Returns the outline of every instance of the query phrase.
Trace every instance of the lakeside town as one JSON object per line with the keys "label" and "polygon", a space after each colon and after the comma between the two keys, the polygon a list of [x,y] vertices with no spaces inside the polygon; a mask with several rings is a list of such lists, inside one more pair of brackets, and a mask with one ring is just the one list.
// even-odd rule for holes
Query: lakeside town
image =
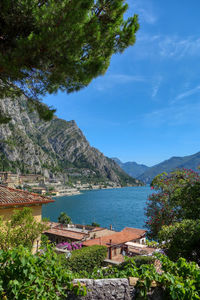
{"label": "lakeside town", "polygon": [[[65,183],[60,180],[55,178],[51,179],[52,178],[46,178],[45,176],[37,174],[16,174],[8,171],[6,172],[0,172],[0,184],[4,185],[9,187],[22,189],[31,192],[55,197],[56,196],[69,196],[76,195],[80,194],[82,190],[93,190],[102,189],[117,188],[121,188],[121,185],[116,183],[117,182],[108,181],[102,184],[82,183],[78,180],[72,184]],[[131,186],[130,184],[126,186]],[[139,181],[136,182],[139,183]]]}
{"label": "lakeside town", "polygon": [[[148,255],[152,255],[157,249],[150,247],[146,244],[146,230],[126,227],[119,232],[113,230],[112,225],[108,228],[101,227],[97,224],[90,225],[72,224],[70,219],[69,223],[65,222],[48,222],[47,227],[42,234],[47,236],[48,240],[54,245],[56,245],[55,251],[58,253],[65,253],[69,252],[67,248],[69,244],[76,243],[82,247],[89,247],[94,245],[105,246],[107,249],[106,261],[115,264],[123,262],[125,256]],[[42,205],[57,201],[48,197],[38,194],[22,190],[12,188],[4,185],[0,185],[0,215],[8,220],[16,208],[21,210],[25,207],[31,207],[33,215],[37,221],[41,222],[42,218]],[[37,239],[34,243],[33,248],[34,253],[40,250],[41,239]]]}

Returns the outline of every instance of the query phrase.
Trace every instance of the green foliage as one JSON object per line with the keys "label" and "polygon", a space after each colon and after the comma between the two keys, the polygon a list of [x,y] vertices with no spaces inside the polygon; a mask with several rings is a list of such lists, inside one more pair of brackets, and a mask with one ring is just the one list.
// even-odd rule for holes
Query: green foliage
{"label": "green foliage", "polygon": [[73,223],[72,222],[71,218],[64,212],[61,212],[59,218],[58,216],[58,221],[59,223],[65,225]]}
{"label": "green foliage", "polygon": [[[194,261],[200,265],[200,220],[183,220],[182,222],[174,224],[170,226],[163,226],[158,236],[160,242],[162,246],[169,258],[173,260],[177,260],[178,258],[183,257],[187,260]],[[164,241],[164,244],[161,243]]]}
{"label": "green foliage", "polygon": [[23,208],[23,210],[16,210],[11,217],[10,221],[4,221],[0,217],[0,249],[5,250],[17,247],[21,244],[31,250],[34,242],[44,230],[46,226],[45,222],[41,223],[36,221],[33,216],[31,208]]}
{"label": "green foliage", "polygon": [[61,1],[51,0],[40,1],[32,0],[1,0],[0,5],[1,38],[0,49],[0,79],[1,83],[0,92],[0,97],[18,97],[23,94],[28,96],[34,104],[40,116],[46,120],[52,117],[54,111],[50,107],[49,111],[38,99],[39,94],[43,96],[47,93],[54,93],[59,90],[68,92],[77,91],[86,86],[96,77],[105,73],[109,65],[111,57],[114,53],[121,53],[129,46],[135,44],[135,35],[139,27],[137,15],[124,20],[124,16],[128,8],[125,0],[115,0],[111,1],[107,0],[87,0],[71,1],[65,0]]}
{"label": "green foliage", "polygon": [[5,115],[4,113],[0,111],[0,124],[6,124],[12,119],[10,117]]}
{"label": "green foliage", "polygon": [[96,227],[100,227],[100,224],[96,223],[97,222],[93,222],[92,221],[91,226]]}
{"label": "green foliage", "polygon": [[147,239],[146,238],[146,242],[145,242],[148,247],[155,248],[159,248],[159,243],[155,241],[150,241]]}
{"label": "green foliage", "polygon": [[11,250],[4,251],[0,250],[0,299],[19,299],[28,300],[32,299],[39,300],[49,299],[47,300],[62,299],[66,299],[69,291],[72,291],[79,294],[85,294],[85,290],[79,286],[74,288],[72,282],[71,284],[72,278],[70,272],[63,268],[56,255],[49,246],[43,254],[38,253],[35,255],[31,254],[26,248],[19,246],[18,248]]}
{"label": "green foliage", "polygon": [[136,285],[137,291],[137,299],[148,299],[147,294],[150,289],[152,283],[154,280],[161,289],[162,289],[163,293],[163,299],[176,300],[195,300],[200,299],[200,268],[193,262],[189,263],[183,258],[181,258],[175,263],[165,256],[158,254],[156,258],[160,260],[162,267],[162,272],[157,272],[153,264],[144,264],[137,267],[133,257],[128,259],[125,263],[118,266],[113,267],[113,266],[105,268],[95,268],[92,273],[83,273],[84,277],[92,278],[96,279],[111,278],[122,278],[135,277],[140,278]]}
{"label": "green foliage", "polygon": [[200,219],[200,176],[196,173],[191,170],[182,169],[169,173],[171,174],[164,173],[156,176],[152,182],[151,186],[156,192],[151,195],[147,204],[147,208],[146,215],[148,218],[146,225],[148,229],[148,237],[156,239],[163,225],[170,225],[178,221],[191,218],[192,219]]}
{"label": "green foliage", "polygon": [[92,270],[96,267],[100,267],[106,257],[107,253],[107,247],[105,246],[94,245],[94,246],[82,248],[71,252],[72,254],[70,258],[66,260],[65,256],[62,256],[62,260],[64,264],[68,267],[75,273],[84,272],[92,272]]}
{"label": "green foliage", "polygon": [[43,234],[41,236],[41,248],[46,248],[48,244],[49,245],[50,244],[50,240],[49,240],[47,235]]}
{"label": "green foliage", "polygon": [[[0,155],[0,170],[3,171],[9,171],[15,173],[19,170],[23,173],[26,173],[29,166],[24,164],[24,162],[22,161],[13,161],[9,160],[3,152],[1,152]],[[4,144],[8,144],[9,145],[11,150],[14,148],[15,141],[14,138],[12,143],[11,144],[9,139],[8,142],[6,140],[0,141],[0,143]],[[3,145],[2,149],[4,147]]]}
{"label": "green foliage", "polygon": [[[127,184],[130,184],[135,185],[136,183],[136,179],[130,176],[123,171],[120,170],[120,172],[118,169],[114,169],[115,173],[119,176],[121,186],[127,186]],[[143,184],[140,181],[141,185]]]}
{"label": "green foliage", "polygon": [[136,265],[136,267],[140,267],[141,265],[148,264],[153,264],[155,261],[155,257],[151,256],[145,256],[137,255],[139,256],[135,256],[132,258]]}

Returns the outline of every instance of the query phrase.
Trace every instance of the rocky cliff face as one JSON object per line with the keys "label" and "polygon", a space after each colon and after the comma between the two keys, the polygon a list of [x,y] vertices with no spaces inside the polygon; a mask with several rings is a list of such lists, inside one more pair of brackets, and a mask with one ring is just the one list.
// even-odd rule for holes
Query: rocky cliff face
{"label": "rocky cliff face", "polygon": [[7,124],[0,125],[0,170],[9,170],[13,172],[30,173],[40,173],[52,178],[57,177],[64,180],[73,180],[98,181],[103,181],[110,180],[116,183],[124,185],[128,184],[137,185],[137,181],[126,174],[121,169],[114,161],[106,157],[98,150],[90,146],[83,134],[74,121],[69,121],[62,120],[56,117],[50,122],[45,122],[40,120],[38,114],[30,111],[25,98],[20,98],[14,101],[7,99],[0,100],[0,109],[13,119]]}

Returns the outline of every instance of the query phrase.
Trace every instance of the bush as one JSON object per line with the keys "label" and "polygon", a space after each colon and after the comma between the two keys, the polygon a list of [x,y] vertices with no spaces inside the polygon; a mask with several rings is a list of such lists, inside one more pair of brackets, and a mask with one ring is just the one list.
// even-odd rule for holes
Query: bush
{"label": "bush", "polygon": [[135,256],[134,255],[133,260],[138,268],[139,267],[142,265],[149,264],[154,264],[155,260],[155,257],[151,256]]}
{"label": "bush", "polygon": [[63,254],[62,256],[62,260],[66,265],[68,267],[74,272],[80,273],[81,271],[92,272],[95,266],[96,267],[100,267],[106,257],[107,253],[107,247],[105,246],[93,245],[95,246],[87,247],[74,251],[72,251],[72,253],[71,257],[67,260]]}
{"label": "bush", "polygon": [[200,220],[183,220],[182,222],[178,222],[170,226],[163,226],[158,236],[162,247],[169,258],[174,261],[181,257],[185,258],[185,259],[190,261],[194,261],[200,265]]}
{"label": "bush", "polygon": [[18,248],[6,251],[0,250],[0,299],[19,299],[28,300],[33,299],[41,300],[45,299],[52,300],[65,299],[71,291],[81,294],[85,294],[84,288],[77,287],[73,287],[72,280],[72,275],[70,271],[66,270],[58,260],[57,256],[53,251],[51,247],[47,245],[46,251],[42,254],[38,253],[34,255],[26,248],[19,246]]}
{"label": "bush", "polygon": [[116,266],[112,266],[105,268],[95,268],[91,274],[85,274],[83,278],[87,275],[87,278],[97,279],[114,278],[123,278],[136,277],[139,279],[136,286],[136,290],[138,294],[136,299],[148,299],[147,294],[150,290],[152,282],[156,282],[158,287],[162,290],[163,294],[163,299],[174,300],[195,300],[200,299],[200,269],[198,265],[194,262],[189,263],[183,258],[179,258],[177,262],[173,262],[166,256],[160,254],[156,254],[156,259],[159,259],[161,263],[163,272],[158,272],[153,264],[144,264],[139,267],[137,267],[133,258],[127,259],[126,263]]}

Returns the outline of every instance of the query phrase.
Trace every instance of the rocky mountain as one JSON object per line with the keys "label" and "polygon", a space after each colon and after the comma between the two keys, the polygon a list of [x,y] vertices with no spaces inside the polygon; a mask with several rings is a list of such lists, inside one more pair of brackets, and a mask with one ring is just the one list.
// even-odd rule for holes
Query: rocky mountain
{"label": "rocky mountain", "polygon": [[106,157],[98,150],[90,146],[83,134],[74,121],[66,121],[55,117],[49,122],[41,121],[37,113],[30,111],[26,98],[20,98],[14,101],[10,99],[0,99],[0,110],[9,115],[13,119],[7,124],[0,125],[0,171],[5,171],[9,170],[13,172],[30,173],[35,173],[42,174],[49,178],[59,178],[65,182],[81,180],[81,182],[102,182],[111,181],[123,185],[136,185],[140,183],[128,175],[112,160]]}
{"label": "rocky mountain", "polygon": [[148,166],[142,164],[138,164],[135,162],[127,162],[123,163],[117,158],[112,158],[126,173],[135,178],[136,178],[145,172],[149,167],[146,167]]}
{"label": "rocky mountain", "polygon": [[150,183],[155,176],[163,172],[170,172],[176,169],[183,168],[191,169],[197,172],[199,172],[198,166],[200,166],[200,152],[197,153],[192,155],[181,157],[173,157],[158,164],[147,169],[144,173],[139,176],[136,177],[140,180],[141,180],[146,183]]}

